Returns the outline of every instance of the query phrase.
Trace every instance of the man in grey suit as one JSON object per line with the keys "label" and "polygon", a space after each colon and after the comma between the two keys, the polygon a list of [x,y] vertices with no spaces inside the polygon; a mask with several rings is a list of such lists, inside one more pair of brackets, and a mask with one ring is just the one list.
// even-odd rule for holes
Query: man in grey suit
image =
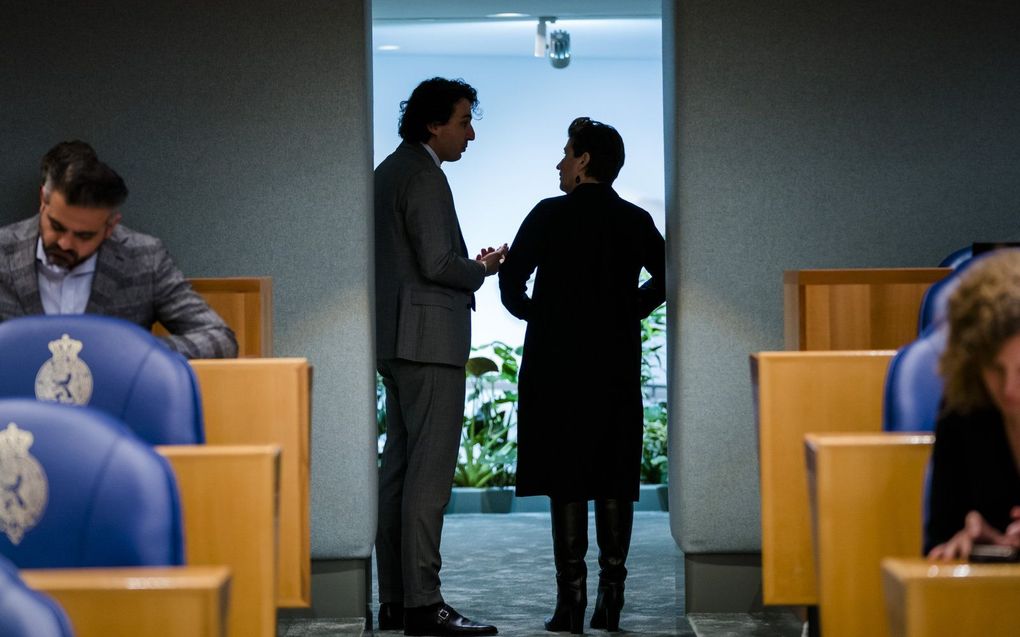
{"label": "man in grey suit", "polygon": [[83,141],[59,143],[43,157],[39,215],[0,228],[0,321],[20,316],[43,314],[101,314],[122,318],[148,329],[158,320],[170,333],[166,345],[189,358],[220,358],[237,356],[237,344],[233,332],[191,287],[158,239],[128,229],[119,223],[121,216],[118,210],[129,192],[120,176],[97,158],[95,151]]}
{"label": "man in grey suit", "polygon": [[471,621],[444,603],[440,590],[440,543],[444,508],[449,499],[461,433],[465,394],[465,370],[471,343],[470,324],[475,292],[486,277],[496,273],[507,247],[483,249],[474,260],[469,258],[441,161],[458,161],[474,136],[472,114],[477,104],[476,90],[462,81],[435,78],[422,82],[401,106],[400,136],[404,141],[375,170],[375,194],[377,367],[387,389],[387,437],[382,460],[379,490],[379,527],[376,542],[380,604],[378,629],[404,629],[406,635],[489,635],[497,633],[496,627]]}

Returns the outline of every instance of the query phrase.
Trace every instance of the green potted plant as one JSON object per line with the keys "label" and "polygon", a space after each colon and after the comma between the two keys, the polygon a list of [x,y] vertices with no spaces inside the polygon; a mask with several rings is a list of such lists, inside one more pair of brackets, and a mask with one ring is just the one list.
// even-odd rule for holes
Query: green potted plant
{"label": "green potted plant", "polygon": [[494,357],[474,356],[466,364],[468,391],[458,462],[453,481],[456,488],[447,510],[469,509],[484,512],[510,512],[517,454],[516,433],[517,379],[521,348],[513,348],[499,341],[474,349],[475,352],[491,350]]}

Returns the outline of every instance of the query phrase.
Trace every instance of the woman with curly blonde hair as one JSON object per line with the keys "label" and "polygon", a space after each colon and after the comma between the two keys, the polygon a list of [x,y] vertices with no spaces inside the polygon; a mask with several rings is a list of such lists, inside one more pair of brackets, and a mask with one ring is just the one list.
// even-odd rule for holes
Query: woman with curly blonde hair
{"label": "woman with curly blonde hair", "polygon": [[1020,549],[1020,370],[1020,250],[1006,250],[989,255],[970,267],[949,300],[949,332],[947,346],[941,360],[941,373],[945,382],[944,404],[936,428],[925,548],[932,559],[968,559],[975,544],[993,544]]}

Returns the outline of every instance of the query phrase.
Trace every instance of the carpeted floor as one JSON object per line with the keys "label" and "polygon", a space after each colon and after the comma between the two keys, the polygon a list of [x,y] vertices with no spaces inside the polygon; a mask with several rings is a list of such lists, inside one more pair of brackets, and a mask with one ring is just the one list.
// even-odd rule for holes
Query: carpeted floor
{"label": "carpeted floor", "polygon": [[[517,514],[463,514],[446,516],[443,537],[443,593],[447,602],[467,617],[495,624],[503,637],[548,636],[541,623],[555,605],[555,584],[548,513],[521,513]],[[800,625],[790,617],[771,615],[717,615],[692,618],[696,631],[683,613],[683,559],[671,536],[667,512],[637,512],[628,564],[629,573],[621,625],[626,634],[647,636],[720,637],[735,635],[755,635],[800,636]],[[320,620],[281,620],[278,637],[308,637],[325,635],[355,637],[363,634],[357,624]],[[589,609],[586,619],[590,619],[597,585],[597,553],[593,517],[589,515]],[[387,637],[403,634],[393,631],[369,633]],[[605,635],[609,633],[588,628],[588,635]]]}
{"label": "carpeted floor", "polygon": [[[468,515],[447,516],[443,538],[443,592],[447,602],[469,617],[494,623],[506,637],[546,635],[541,622],[552,610],[555,602],[555,572],[552,560],[551,534],[548,514]],[[694,635],[681,613],[682,559],[669,532],[668,513],[637,513],[629,559],[625,607],[620,626],[635,635]],[[589,515],[590,545],[588,555],[589,620],[595,597],[598,568],[593,515]]]}

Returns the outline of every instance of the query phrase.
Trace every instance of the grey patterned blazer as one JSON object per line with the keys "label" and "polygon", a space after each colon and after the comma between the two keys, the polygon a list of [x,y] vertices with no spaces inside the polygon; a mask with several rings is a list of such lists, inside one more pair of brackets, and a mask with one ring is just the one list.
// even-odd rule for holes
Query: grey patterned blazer
{"label": "grey patterned blazer", "polygon": [[463,366],[468,359],[471,339],[471,312],[474,302],[473,292],[484,283],[484,267],[468,255],[455,210],[452,194],[444,173],[421,145],[404,142],[375,171],[375,201],[376,325],[377,359],[397,358],[411,361]]}
{"label": "grey patterned blazer", "polygon": [[[189,358],[221,358],[237,356],[237,343],[233,332],[191,287],[158,239],[118,225],[100,248],[86,313],[119,317],[149,330],[157,320],[172,334],[166,340],[169,347]],[[39,220],[37,216],[0,228],[0,321],[20,316],[44,314],[35,263]]]}

